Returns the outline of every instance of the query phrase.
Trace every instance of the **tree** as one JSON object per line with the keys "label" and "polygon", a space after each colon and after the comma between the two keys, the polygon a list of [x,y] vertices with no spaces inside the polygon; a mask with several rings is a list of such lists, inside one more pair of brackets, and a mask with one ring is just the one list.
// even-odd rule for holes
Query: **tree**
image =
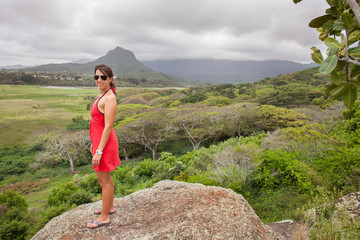
{"label": "tree", "polygon": [[193,146],[194,150],[198,150],[203,143],[207,140],[213,138],[217,136],[224,126],[223,118],[221,116],[215,109],[209,108],[211,109],[197,108],[193,107],[191,108],[183,108],[176,111],[173,115],[175,117],[175,121],[177,125],[186,135],[189,140]]}
{"label": "tree", "polygon": [[157,149],[160,143],[161,143],[171,136],[175,131],[175,127],[168,117],[168,111],[161,109],[160,110],[156,110],[148,114],[141,117],[130,123],[129,122],[128,128],[136,134],[131,136],[136,136],[136,141],[152,151],[153,160],[156,161],[156,155]]}
{"label": "tree", "polygon": [[[325,10],[326,14],[312,20],[309,24],[310,27],[315,28],[320,32],[319,39],[328,47],[326,60],[318,48],[312,46],[312,58],[316,63],[321,64],[320,69],[320,73],[331,74],[331,78],[332,84],[326,89],[325,94],[334,99],[342,98],[346,107],[350,109],[352,108],[357,98],[357,91],[360,85],[360,25],[360,7],[356,0],[326,0],[330,7]],[[294,3],[298,3],[303,0],[293,0]]]}
{"label": "tree", "polygon": [[125,160],[126,162],[129,158],[129,155],[132,149],[135,145],[137,143],[138,137],[138,133],[132,131],[131,127],[128,126],[130,125],[123,125],[115,130],[116,135],[118,140],[119,146],[123,151],[125,156]]}
{"label": "tree", "polygon": [[[91,143],[89,136],[88,131],[80,131],[82,132],[70,133],[66,133],[62,135],[58,136],[53,139],[48,140],[45,146],[46,151],[49,156],[54,155],[58,157],[56,158],[62,159],[66,159],[70,164],[70,169],[71,173],[75,173],[75,161],[83,151],[88,151]],[[91,160],[89,158],[89,163]]]}

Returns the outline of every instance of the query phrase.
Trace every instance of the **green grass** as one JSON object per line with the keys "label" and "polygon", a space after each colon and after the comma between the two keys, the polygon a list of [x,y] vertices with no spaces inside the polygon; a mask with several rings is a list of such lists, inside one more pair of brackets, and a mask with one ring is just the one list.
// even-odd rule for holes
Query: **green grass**
{"label": "green grass", "polygon": [[31,143],[34,137],[46,132],[56,130],[63,130],[70,123],[72,118],[81,115],[85,120],[90,119],[89,111],[86,108],[91,101],[85,97],[89,96],[94,97],[98,95],[97,88],[61,89],[57,89],[45,88],[37,86],[23,85],[1,85],[0,90],[1,94],[0,99],[0,147],[3,147]]}

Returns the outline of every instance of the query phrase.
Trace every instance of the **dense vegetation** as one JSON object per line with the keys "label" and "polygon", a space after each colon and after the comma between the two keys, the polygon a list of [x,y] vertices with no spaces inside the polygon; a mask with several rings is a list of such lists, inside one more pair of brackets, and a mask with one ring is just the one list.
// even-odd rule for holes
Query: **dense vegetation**
{"label": "dense vegetation", "polygon": [[[356,104],[352,110],[344,110],[342,103],[325,99],[321,93],[330,76],[317,73],[317,69],[309,69],[302,72],[266,79],[253,84],[228,84],[180,89],[146,89],[134,88],[118,89],[118,111],[114,127],[118,138],[122,164],[113,173],[116,197],[121,197],[151,186],[158,181],[168,179],[229,188],[244,196],[265,223],[286,219],[306,222],[312,227],[312,239],[327,239],[330,235],[337,239],[354,239],[360,231],[359,223],[345,216],[338,218],[333,211],[335,201],[341,196],[360,190],[360,163],[358,159],[360,148],[359,130],[360,104]],[[0,217],[0,239],[27,239],[37,232],[50,219],[80,204],[100,200],[100,187],[90,165],[88,126],[89,115],[85,112],[96,94],[94,89],[87,97],[84,92],[75,103],[83,106],[83,110],[72,107],[64,95],[64,106],[68,115],[67,120],[58,131],[34,131],[18,139],[32,139],[31,143],[26,140],[13,141],[12,146],[1,141],[0,162],[5,170],[1,172]],[[317,206],[316,219],[308,218],[307,210]],[[46,108],[50,111],[55,105],[50,104],[48,98]],[[10,101],[13,96],[3,97],[3,102]],[[14,114],[9,110],[3,114]],[[39,102],[40,108],[45,103]]]}

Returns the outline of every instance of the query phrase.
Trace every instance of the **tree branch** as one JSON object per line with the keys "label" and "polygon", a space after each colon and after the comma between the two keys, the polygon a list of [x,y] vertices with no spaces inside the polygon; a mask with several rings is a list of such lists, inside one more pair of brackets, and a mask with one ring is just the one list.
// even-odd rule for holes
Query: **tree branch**
{"label": "tree branch", "polygon": [[356,0],[347,0],[347,1],[353,12],[356,17],[357,20],[360,24],[360,8]]}

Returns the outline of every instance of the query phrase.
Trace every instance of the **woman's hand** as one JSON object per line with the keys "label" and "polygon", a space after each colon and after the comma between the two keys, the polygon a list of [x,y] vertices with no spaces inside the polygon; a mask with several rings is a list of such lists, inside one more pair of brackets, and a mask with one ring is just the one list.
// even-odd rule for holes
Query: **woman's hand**
{"label": "woman's hand", "polygon": [[92,165],[95,166],[99,166],[101,158],[102,155],[98,154],[94,154],[96,155],[93,155],[92,161]]}

